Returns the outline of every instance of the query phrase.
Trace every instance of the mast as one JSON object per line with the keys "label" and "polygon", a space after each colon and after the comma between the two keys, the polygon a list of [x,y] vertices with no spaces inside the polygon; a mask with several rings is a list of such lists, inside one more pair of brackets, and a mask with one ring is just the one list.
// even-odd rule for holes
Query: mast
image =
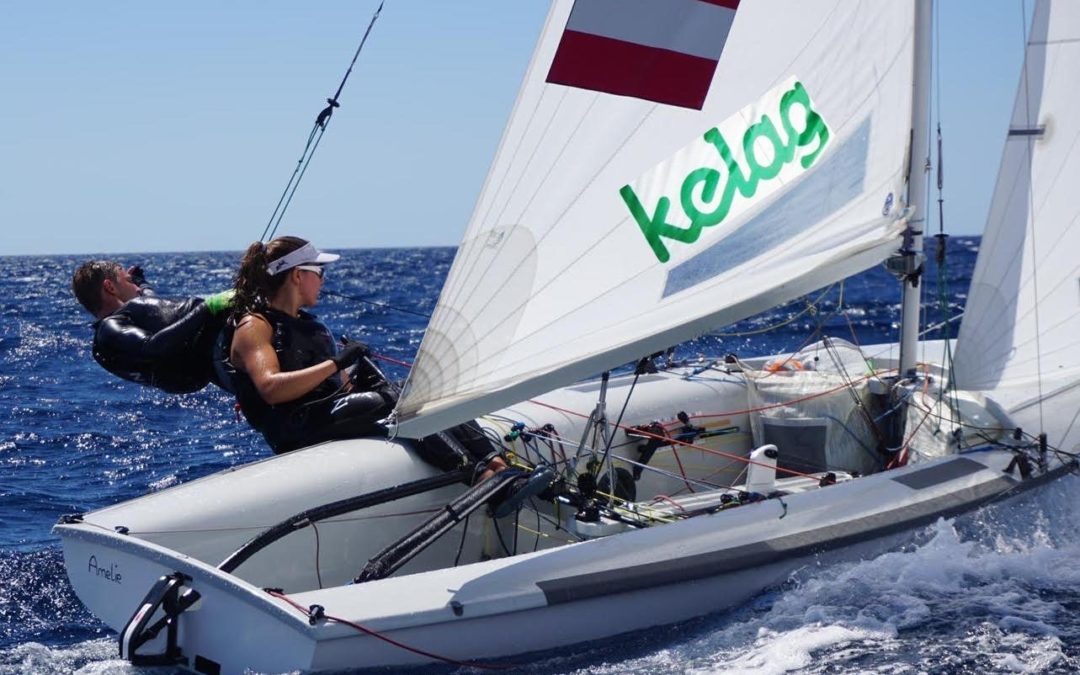
{"label": "mast", "polygon": [[902,307],[899,375],[903,377],[914,372],[916,362],[920,312],[920,283],[924,260],[923,247],[923,234],[928,212],[928,190],[925,175],[931,169],[928,142],[930,130],[929,110],[931,81],[931,61],[933,0],[915,0],[914,67],[912,109],[912,137],[911,160],[908,172],[908,203],[915,211],[908,220],[903,246],[897,257],[890,261],[890,265],[900,278],[902,285]]}

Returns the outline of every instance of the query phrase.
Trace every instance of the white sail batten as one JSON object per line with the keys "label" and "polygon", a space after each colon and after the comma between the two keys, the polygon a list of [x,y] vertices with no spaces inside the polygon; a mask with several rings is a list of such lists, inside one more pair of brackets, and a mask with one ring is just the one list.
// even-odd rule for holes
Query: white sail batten
{"label": "white sail batten", "polygon": [[[911,2],[866,3],[855,0],[793,0],[781,9],[771,2],[704,0],[673,0],[659,20],[655,0],[632,0],[621,13],[603,12],[606,0],[555,1],[487,179],[429,325],[397,411],[399,435],[417,437],[663,349],[861,271],[883,260],[896,249],[911,115],[914,10]],[[641,54],[649,76],[623,72]]]}
{"label": "white sail batten", "polygon": [[[1080,204],[1072,191],[1080,182],[1080,117],[1074,113],[1080,101],[1074,74],[1080,61],[1080,3],[1040,1],[1036,6],[1026,48],[1025,61],[993,198],[959,334],[954,378],[960,388],[990,392],[1009,411],[1033,410],[1040,401],[1050,401],[1080,378]],[[1034,425],[1069,446],[1080,436],[1076,431],[1076,410],[1032,416],[1025,426],[1035,432]]]}

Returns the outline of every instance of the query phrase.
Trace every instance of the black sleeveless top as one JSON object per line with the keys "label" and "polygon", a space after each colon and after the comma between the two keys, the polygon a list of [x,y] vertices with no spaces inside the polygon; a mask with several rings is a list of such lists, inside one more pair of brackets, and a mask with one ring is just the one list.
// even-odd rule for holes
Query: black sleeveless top
{"label": "black sleeveless top", "polygon": [[[218,340],[216,360],[231,384],[245,418],[254,428],[262,433],[275,451],[292,439],[304,433],[308,424],[308,415],[304,414],[306,409],[313,404],[333,397],[341,388],[341,381],[337,373],[328,377],[314,389],[298,399],[274,405],[267,403],[258,392],[252,380],[246,373],[233,368],[227,359],[236,327],[230,322]],[[302,310],[297,318],[276,310],[268,309],[260,314],[270,325],[272,330],[271,345],[276,353],[282,373],[303,369],[329,359],[337,353],[337,348],[331,331],[313,315]]]}

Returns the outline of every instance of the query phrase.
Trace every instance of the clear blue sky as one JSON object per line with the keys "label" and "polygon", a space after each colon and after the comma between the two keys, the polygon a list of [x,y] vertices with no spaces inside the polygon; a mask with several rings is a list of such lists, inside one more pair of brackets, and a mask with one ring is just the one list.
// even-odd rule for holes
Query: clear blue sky
{"label": "clear blue sky", "polygon": [[[239,250],[258,238],[298,158],[315,116],[336,88],[378,2],[369,0],[182,2],[37,2],[10,0],[0,12],[0,254]],[[388,0],[341,98],[341,102],[280,232],[304,235],[326,248],[456,245],[467,221],[548,9],[545,0]],[[978,233],[985,217],[1022,55],[1019,0],[938,0],[942,34],[943,118],[946,137],[946,223],[953,234]]]}

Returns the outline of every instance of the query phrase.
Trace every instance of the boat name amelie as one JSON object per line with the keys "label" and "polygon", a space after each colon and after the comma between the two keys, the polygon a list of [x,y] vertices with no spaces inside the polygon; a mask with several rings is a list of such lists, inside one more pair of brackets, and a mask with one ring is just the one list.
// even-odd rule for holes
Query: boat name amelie
{"label": "boat name amelie", "polygon": [[108,567],[100,566],[95,555],[90,555],[88,562],[88,572],[96,576],[121,585],[122,575],[119,571],[117,563],[111,563]]}
{"label": "boat name amelie", "polygon": [[[672,199],[664,195],[658,199],[653,215],[649,216],[633,187],[629,184],[620,189],[620,194],[659,261],[666,264],[671,255],[662,239],[666,238],[688,244],[696,242],[703,228],[721,224],[731,211],[736,189],[748,205],[758,191],[759,183],[775,179],[786,166],[793,165],[798,154],[798,174],[810,168],[828,144],[831,134],[827,124],[813,108],[809,94],[801,82],[797,81],[780,97],[778,109],[780,129],[768,114],[762,114],[760,121],[748,127],[741,138],[746,167],[741,166],[717,126],[704,132],[703,139],[717,151],[720,161],[712,166],[702,166],[691,171],[683,179],[679,193],[679,202],[690,226],[684,227],[667,222]],[[791,111],[797,106],[803,111],[801,129],[797,130]],[[705,209],[698,207],[693,200],[697,191]],[[771,157],[764,151],[761,140],[772,147]],[[722,170],[726,170],[727,179],[718,195],[723,177]],[[812,146],[811,150],[799,151]]]}

